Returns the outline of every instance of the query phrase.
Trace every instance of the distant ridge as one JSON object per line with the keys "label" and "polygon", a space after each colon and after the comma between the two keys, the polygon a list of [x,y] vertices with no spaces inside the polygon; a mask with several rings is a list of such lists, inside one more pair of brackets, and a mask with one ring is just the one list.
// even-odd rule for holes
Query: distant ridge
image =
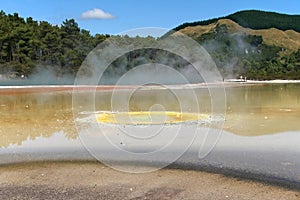
{"label": "distant ridge", "polygon": [[207,20],[188,23],[185,23],[173,29],[173,30],[178,31],[189,26],[208,25],[216,22],[221,19],[229,19],[237,23],[243,27],[257,30],[262,29],[276,28],[283,31],[288,30],[292,30],[300,32],[300,15],[294,15],[282,14],[274,12],[269,12],[257,10],[246,10],[244,11],[240,11],[230,15],[223,17],[215,18]]}

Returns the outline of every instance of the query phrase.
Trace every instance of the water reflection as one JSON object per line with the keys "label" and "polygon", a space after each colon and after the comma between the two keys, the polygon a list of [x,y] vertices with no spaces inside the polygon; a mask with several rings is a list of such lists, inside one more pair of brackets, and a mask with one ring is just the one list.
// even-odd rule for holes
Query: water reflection
{"label": "water reflection", "polygon": [[[264,85],[231,85],[226,87],[227,103],[227,108],[226,119],[224,129],[235,134],[251,136],[270,134],[287,131],[300,130],[299,122],[300,116],[300,84],[266,84]],[[22,93],[16,93],[14,88],[11,93],[6,89],[4,94],[0,88],[0,147],[7,147],[12,144],[21,145],[23,141],[28,139],[33,140],[38,137],[43,137],[48,138],[56,132],[62,131],[67,139],[76,139],[78,135],[74,123],[72,109],[72,90],[64,91],[46,91]],[[165,110],[174,111],[180,111],[180,105],[178,98],[174,98],[174,94],[163,90],[158,90],[154,89],[149,91],[142,90],[135,93],[130,99],[128,103],[130,111],[135,111],[148,110],[155,104],[161,104]],[[195,89],[199,104],[198,108],[192,105],[189,109],[190,113],[198,110],[201,114],[210,114],[211,110],[211,101],[209,92],[206,88]],[[108,90],[104,91],[97,91],[95,105],[96,110],[111,110],[111,100],[112,92]],[[187,106],[190,100],[185,90],[178,89],[176,93]],[[80,95],[82,96],[82,105],[86,104],[86,92],[82,91]],[[128,96],[125,90],[120,93],[120,103],[122,100],[122,95]],[[82,119],[92,113],[87,112],[82,114]]]}
{"label": "water reflection", "polygon": [[18,94],[2,94],[0,98],[0,147],[7,147],[12,144],[21,145],[23,141],[28,139],[33,140],[41,136],[47,138],[53,135],[54,133],[62,130],[65,134],[66,138],[73,139],[77,137],[77,133],[73,121],[71,105],[71,93],[50,92],[42,92],[40,93]]}
{"label": "water reflection", "polygon": [[254,85],[252,86],[230,87],[226,88],[227,102],[227,111],[225,129],[236,134],[252,136],[258,135],[271,134],[288,131],[300,130],[299,119],[300,121],[300,84],[266,84],[259,86]]}

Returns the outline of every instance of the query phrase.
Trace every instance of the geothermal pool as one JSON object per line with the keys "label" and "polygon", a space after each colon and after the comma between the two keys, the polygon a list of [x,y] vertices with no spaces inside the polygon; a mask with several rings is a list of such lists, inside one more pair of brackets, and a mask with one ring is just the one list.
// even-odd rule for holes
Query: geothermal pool
{"label": "geothermal pool", "polygon": [[[156,167],[155,163],[165,163],[160,166],[167,166],[172,162],[171,166],[185,168],[211,170],[280,182],[286,182],[299,185],[300,181],[300,84],[235,84],[225,84],[226,99],[225,106],[225,113],[222,109],[223,102],[217,102],[212,106],[211,95],[205,86],[193,88],[192,94],[188,88],[175,87],[171,90],[167,90],[156,87],[143,88],[129,94],[126,87],[119,89],[116,97],[112,89],[108,87],[92,89],[88,87],[73,91],[73,87],[69,86],[59,87],[0,87],[0,164],[6,164],[20,162],[30,162],[42,160],[92,160],[99,159],[110,166],[113,161],[132,163],[149,163]],[[95,104],[90,107],[87,96],[93,93]],[[128,157],[120,155],[120,149],[134,154]],[[116,148],[111,148],[108,142],[104,142],[107,138],[113,142]],[[139,157],[138,154],[149,154],[161,151],[163,153]],[[198,104],[193,103],[189,95],[195,95]],[[182,105],[192,105],[184,108],[184,115],[178,115],[182,110]],[[172,145],[168,148],[164,149],[166,141],[171,141]],[[76,103],[71,101],[76,92]],[[88,104],[88,109],[84,106]]]}

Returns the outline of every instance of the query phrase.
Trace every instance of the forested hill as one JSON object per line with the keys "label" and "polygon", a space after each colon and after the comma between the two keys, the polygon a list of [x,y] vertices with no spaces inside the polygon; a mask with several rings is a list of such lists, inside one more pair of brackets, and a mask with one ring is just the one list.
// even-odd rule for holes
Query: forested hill
{"label": "forested hill", "polygon": [[202,45],[212,57],[224,78],[234,78],[243,75],[251,79],[257,79],[261,80],[268,79],[300,79],[300,15],[288,15],[269,12],[251,10],[249,11],[241,11],[227,16],[204,21],[183,24],[175,28],[174,30],[181,32],[191,37]]}
{"label": "forested hill", "polygon": [[268,12],[256,10],[248,10],[244,11],[240,11],[230,15],[223,17],[215,18],[208,20],[193,22],[189,23],[185,23],[173,29],[176,31],[178,31],[185,28],[185,27],[203,25],[208,25],[212,23],[216,22],[221,19],[229,19],[237,23],[241,26],[246,28],[257,29],[261,29],[276,28],[280,30],[294,30],[298,32],[300,32],[300,15],[291,15],[283,14],[272,12]]}

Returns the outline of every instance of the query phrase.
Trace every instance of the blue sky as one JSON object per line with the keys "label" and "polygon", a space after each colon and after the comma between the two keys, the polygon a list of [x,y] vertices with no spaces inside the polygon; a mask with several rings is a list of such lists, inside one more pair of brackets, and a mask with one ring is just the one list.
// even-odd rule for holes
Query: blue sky
{"label": "blue sky", "polygon": [[26,18],[30,16],[39,21],[43,20],[55,24],[60,24],[66,19],[75,18],[80,27],[91,31],[92,34],[99,33],[117,34],[131,29],[149,27],[157,27],[169,29],[177,26],[185,22],[190,22],[208,19],[227,15],[240,10],[251,9],[256,9],[291,14],[300,14],[300,0],[226,0],[228,1],[220,0],[153,0],[0,0],[0,9],[7,13],[12,13],[17,12],[21,16]]}

